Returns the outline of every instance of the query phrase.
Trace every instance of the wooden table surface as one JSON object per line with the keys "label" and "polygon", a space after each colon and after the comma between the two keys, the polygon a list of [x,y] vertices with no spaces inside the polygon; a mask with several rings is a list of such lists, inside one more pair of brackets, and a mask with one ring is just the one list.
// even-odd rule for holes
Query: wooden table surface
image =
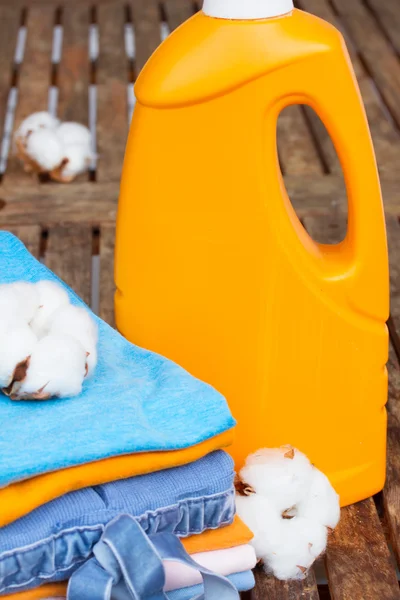
{"label": "wooden table surface", "polygon": [[[149,55],[165,36],[198,9],[197,3],[186,0],[136,0],[129,2],[117,0],[66,0],[57,2],[36,0],[0,0],[0,136],[3,140],[0,194],[0,227],[11,230],[21,237],[30,250],[66,281],[108,322],[113,323],[113,251],[119,179],[133,98],[132,83]],[[387,484],[382,494],[342,510],[341,523],[331,538],[326,556],[318,565],[318,584],[313,571],[303,583],[281,583],[257,571],[257,586],[254,594],[257,600],[312,600],[331,598],[335,600],[400,600],[395,564],[400,565],[400,317],[400,203],[398,191],[400,156],[400,0],[297,0],[297,6],[334,23],[346,38],[367,111],[382,179],[391,260],[392,314],[389,324],[392,343],[389,362],[390,382]],[[283,112],[278,123],[279,156],[289,195],[305,227],[315,239],[334,243],[344,236],[346,224],[346,197],[340,166],[331,141],[318,117],[308,108],[294,105]],[[60,118],[91,124],[99,157],[91,172],[72,184],[64,186],[39,180],[25,174],[14,157],[9,155],[7,137],[13,128],[13,106],[16,105],[14,124],[34,111],[47,110],[49,103]]]}

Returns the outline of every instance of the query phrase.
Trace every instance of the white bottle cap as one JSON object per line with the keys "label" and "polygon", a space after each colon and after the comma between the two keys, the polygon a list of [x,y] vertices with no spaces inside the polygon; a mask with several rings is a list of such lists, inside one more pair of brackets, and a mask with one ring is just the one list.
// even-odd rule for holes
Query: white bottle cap
{"label": "white bottle cap", "polygon": [[204,0],[202,12],[208,16],[224,19],[252,20],[270,18],[283,15],[292,11],[294,7],[293,0]]}

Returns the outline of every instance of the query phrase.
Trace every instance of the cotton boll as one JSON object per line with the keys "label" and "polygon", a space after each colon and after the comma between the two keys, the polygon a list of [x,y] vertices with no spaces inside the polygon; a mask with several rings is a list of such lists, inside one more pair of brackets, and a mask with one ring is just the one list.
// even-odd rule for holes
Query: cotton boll
{"label": "cotton boll", "polygon": [[79,342],[70,336],[54,335],[49,334],[40,340],[33,349],[25,379],[14,386],[11,391],[11,398],[16,400],[39,399],[46,399],[52,397],[69,397],[80,394],[86,371],[86,352]]}
{"label": "cotton boll", "polygon": [[49,320],[55,311],[61,307],[69,304],[69,297],[65,290],[59,285],[51,281],[44,280],[34,284],[39,294],[39,307],[31,323],[31,327],[38,337],[40,338],[48,332],[50,324]]}
{"label": "cotton boll", "polygon": [[97,325],[88,312],[84,308],[71,305],[67,305],[58,309],[52,316],[50,320],[50,332],[57,334],[66,334],[71,336],[80,342],[88,354],[87,359],[88,371],[88,375],[92,374],[97,362]]}
{"label": "cotton boll", "polygon": [[64,154],[62,144],[54,130],[48,129],[39,129],[31,133],[26,140],[25,149],[27,156],[37,164],[42,172],[48,172],[53,170],[62,162]]}
{"label": "cotton boll", "polygon": [[32,114],[22,121],[20,125],[16,131],[15,136],[19,138],[24,138],[28,136],[31,132],[34,132],[40,129],[50,129],[55,130],[59,124],[59,120],[52,116],[49,112],[41,111]]}
{"label": "cotton boll", "polygon": [[312,565],[317,557],[325,551],[327,540],[327,529],[323,526],[308,519],[304,519],[296,517],[290,520],[281,520],[280,534],[273,548],[273,552],[268,552],[263,556],[266,571],[271,573],[276,577],[283,580],[294,579],[305,579],[307,571]]}
{"label": "cotton boll", "polygon": [[0,329],[3,322],[7,325],[13,320],[28,323],[32,320],[39,306],[39,295],[34,285],[30,283],[21,281],[10,284],[4,284],[0,285]]}
{"label": "cotton boll", "polygon": [[299,517],[303,517],[311,519],[329,528],[334,529],[338,523],[340,518],[340,506],[339,497],[326,475],[314,467],[310,487],[306,496],[297,506],[297,513]]}
{"label": "cotton boll", "polygon": [[64,146],[71,145],[80,144],[90,148],[91,142],[91,134],[89,129],[85,126],[79,123],[73,122],[65,122],[60,125],[57,130],[57,133]]}
{"label": "cotton boll", "polygon": [[240,477],[242,481],[248,484],[260,495],[267,497],[281,513],[304,499],[310,486],[313,473],[313,468],[306,456],[297,450],[287,446],[273,449],[265,448],[258,451],[248,457],[245,465],[240,472]]}
{"label": "cotton boll", "polygon": [[50,172],[50,175],[53,180],[58,181],[62,183],[66,183],[70,182],[83,172],[87,171],[90,161],[93,155],[89,146],[81,144],[70,144],[72,145],[65,146],[63,152],[63,158],[61,164]]}
{"label": "cotton boll", "polygon": [[279,540],[281,523],[283,520],[273,504],[270,503],[268,499],[257,494],[252,494],[249,496],[244,496],[236,495],[236,510],[239,517],[248,527],[254,535],[251,544],[254,548],[258,559],[263,559],[272,552]]}
{"label": "cotton boll", "polygon": [[5,388],[10,385],[17,365],[24,362],[32,353],[38,341],[36,336],[28,325],[23,323],[11,323],[9,327],[5,327],[0,332],[0,388]]}

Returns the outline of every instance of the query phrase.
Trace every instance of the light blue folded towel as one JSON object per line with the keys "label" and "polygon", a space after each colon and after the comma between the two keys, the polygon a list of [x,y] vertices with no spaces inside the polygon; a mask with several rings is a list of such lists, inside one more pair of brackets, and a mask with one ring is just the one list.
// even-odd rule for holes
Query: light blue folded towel
{"label": "light blue folded towel", "polygon": [[[182,588],[165,593],[169,600],[189,600],[200,597],[204,594],[204,588],[203,584],[198,584],[198,585]],[[255,579],[252,571],[246,571],[237,573],[227,576],[229,580],[236,588],[240,592],[248,591],[255,587]]]}
{"label": "light blue folded towel", "polygon": [[[0,486],[40,474],[90,462],[112,456],[149,451],[162,451],[186,448],[204,441],[233,427],[235,423],[224,398],[210,386],[198,380],[174,363],[156,354],[131,344],[99,318],[95,317],[99,326],[98,364],[93,377],[85,382],[82,393],[76,397],[43,402],[15,402],[0,393]],[[85,306],[75,293],[33,257],[16,237],[6,232],[0,232],[0,284],[22,280],[34,282],[44,279],[60,282],[67,290],[72,303]]]}

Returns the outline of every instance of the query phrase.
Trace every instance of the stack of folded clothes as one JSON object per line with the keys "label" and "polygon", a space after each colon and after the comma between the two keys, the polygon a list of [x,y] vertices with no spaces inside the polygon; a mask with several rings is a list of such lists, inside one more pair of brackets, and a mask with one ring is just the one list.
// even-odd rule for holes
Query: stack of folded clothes
{"label": "stack of folded clothes", "polygon": [[[74,398],[41,402],[15,402],[0,393],[0,417],[3,431],[0,440],[0,595],[18,600],[66,596],[74,600],[116,599],[155,596],[160,589],[172,600],[186,600],[202,593],[220,584],[243,592],[255,585],[251,570],[255,565],[255,554],[249,543],[253,534],[235,516],[234,472],[232,459],[222,449],[232,441],[234,422],[224,398],[208,385],[199,381],[167,359],[132,345],[95,316],[99,329],[98,364],[93,377],[85,382],[83,392]],[[0,231],[0,284],[23,280],[34,282],[44,279],[59,281],[45,266],[36,261],[13,235]],[[73,304],[83,305],[80,299],[65,285]],[[176,541],[178,536],[194,564]],[[215,577],[210,570],[227,577]]]}

